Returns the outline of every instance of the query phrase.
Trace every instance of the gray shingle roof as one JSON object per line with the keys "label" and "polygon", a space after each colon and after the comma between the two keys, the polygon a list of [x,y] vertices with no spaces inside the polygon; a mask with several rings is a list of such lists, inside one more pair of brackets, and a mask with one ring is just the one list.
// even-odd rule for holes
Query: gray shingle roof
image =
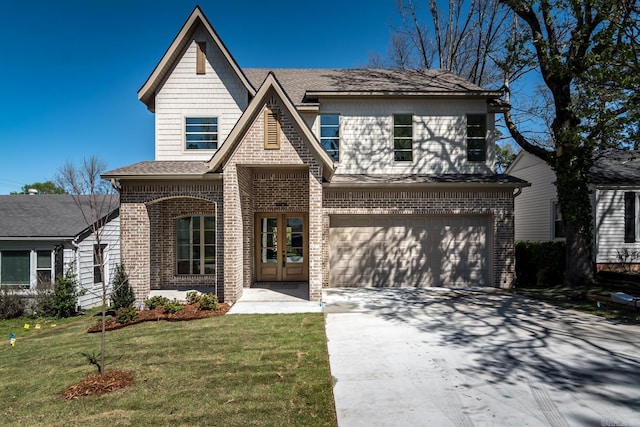
{"label": "gray shingle roof", "polygon": [[454,93],[465,94],[486,92],[482,88],[467,81],[450,72],[442,70],[356,69],[274,69],[242,68],[243,72],[255,88],[259,88],[271,70],[295,105],[299,105],[310,100],[304,96],[308,92],[332,92],[387,93],[391,94],[414,93],[423,93],[449,95]]}
{"label": "gray shingle roof", "polygon": [[102,178],[129,176],[134,177],[157,176],[164,175],[169,176],[182,175],[193,175],[198,176],[210,172],[206,162],[198,161],[144,161],[103,173]]}
{"label": "gray shingle roof", "polygon": [[594,184],[629,185],[640,185],[640,152],[627,150],[611,150],[595,156],[594,163],[590,171],[590,182]]}
{"label": "gray shingle roof", "polygon": [[[89,226],[84,218],[82,212],[71,195],[43,195],[0,195],[0,238],[4,239],[11,238],[25,238],[50,237],[69,238],[79,234]],[[103,196],[99,195],[97,200],[102,209],[102,217],[119,208],[118,195],[110,195],[101,203]],[[91,215],[90,196],[79,196],[84,211],[88,213],[88,220],[92,221],[96,215]]]}

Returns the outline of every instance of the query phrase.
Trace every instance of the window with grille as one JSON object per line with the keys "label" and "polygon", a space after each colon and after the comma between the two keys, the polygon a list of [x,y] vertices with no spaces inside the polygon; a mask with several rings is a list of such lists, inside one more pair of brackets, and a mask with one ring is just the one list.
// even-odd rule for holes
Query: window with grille
{"label": "window with grille", "polygon": [[393,117],[393,133],[394,155],[394,161],[413,161],[413,118],[412,114],[395,114]]}
{"label": "window with grille", "polygon": [[486,142],[486,134],[487,130],[486,121],[486,114],[468,114],[466,117],[467,121],[466,128],[467,150],[467,161],[484,162],[486,159],[486,153],[487,149]]}
{"label": "window with grille", "polygon": [[334,161],[339,162],[340,131],[340,115],[336,114],[322,114],[320,117],[320,141],[322,146]]}
{"label": "window with grille", "polygon": [[201,215],[194,215],[177,219],[176,224],[176,270],[178,275],[191,274],[215,274],[216,255],[215,228],[215,219],[213,216]]}
{"label": "window with grille", "polygon": [[207,149],[212,150],[217,149],[218,135],[218,119],[215,117],[210,117],[206,118],[202,117],[187,117],[185,127],[186,134],[185,137],[187,150]]}

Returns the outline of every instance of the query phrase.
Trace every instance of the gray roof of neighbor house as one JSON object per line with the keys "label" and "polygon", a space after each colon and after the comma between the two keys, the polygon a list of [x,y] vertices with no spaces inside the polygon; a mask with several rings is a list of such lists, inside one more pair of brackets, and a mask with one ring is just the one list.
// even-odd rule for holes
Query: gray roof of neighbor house
{"label": "gray roof of neighbor house", "polygon": [[269,72],[273,72],[275,76],[295,105],[317,102],[317,96],[371,95],[388,96],[392,95],[471,96],[493,98],[500,96],[500,91],[487,91],[476,85],[471,83],[448,71],[442,70],[376,69],[278,69],[245,68],[241,70],[255,88],[260,87],[265,79]]}
{"label": "gray roof of neighbor house", "polygon": [[[72,195],[54,195],[40,194],[38,195],[0,195],[0,240],[32,238],[72,238],[82,233],[90,225],[86,222],[97,219],[91,212],[90,195],[78,196],[82,208],[82,212]],[[99,207],[100,217],[102,218],[117,211],[119,207],[118,195],[97,196],[97,201],[95,205]],[[83,216],[83,210],[87,215],[87,219]]]}
{"label": "gray roof of neighbor house", "polygon": [[593,184],[608,185],[633,185],[640,186],[640,151],[624,150],[609,150],[599,154],[594,159],[594,163],[590,171],[590,182]]}

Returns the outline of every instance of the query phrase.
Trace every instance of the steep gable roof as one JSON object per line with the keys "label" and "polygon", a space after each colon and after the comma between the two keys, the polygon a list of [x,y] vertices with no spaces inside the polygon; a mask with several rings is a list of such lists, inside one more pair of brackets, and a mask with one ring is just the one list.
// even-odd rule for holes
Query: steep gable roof
{"label": "steep gable roof", "polygon": [[[87,219],[92,220],[90,196],[86,195],[78,196],[82,210],[78,206],[72,195],[43,195],[0,195],[0,240],[24,238],[72,238],[84,232],[89,227],[82,211],[87,214]],[[102,205],[101,218],[110,218],[117,212],[119,204],[117,195],[107,195],[105,201]]]}
{"label": "steep gable roof", "polygon": [[185,47],[192,41],[191,38],[198,25],[202,25],[217,45],[232,68],[249,93],[253,95],[255,90],[208,20],[198,5],[195,8],[155,68],[142,87],[138,90],[138,98],[147,105],[148,109],[153,112],[155,108],[155,92]]}
{"label": "steep gable roof", "polygon": [[322,147],[314,134],[301,117],[290,99],[273,73],[268,73],[265,79],[247,108],[242,115],[224,142],[209,161],[209,169],[213,172],[219,171],[240,141],[242,137],[255,118],[262,110],[263,105],[265,104],[270,93],[274,92],[281,102],[284,109],[289,113],[298,129],[302,133],[302,137],[308,141],[311,149],[315,156],[323,165],[323,174],[326,179],[330,180],[335,168],[332,160]]}

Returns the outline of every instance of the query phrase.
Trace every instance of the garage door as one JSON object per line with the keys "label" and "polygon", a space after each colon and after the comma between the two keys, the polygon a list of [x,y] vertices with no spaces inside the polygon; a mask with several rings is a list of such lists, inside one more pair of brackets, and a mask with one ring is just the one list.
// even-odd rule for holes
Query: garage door
{"label": "garage door", "polygon": [[490,222],[488,216],[422,216],[351,215],[347,216],[331,216],[330,221],[329,241],[330,263],[330,287],[418,287],[435,286],[458,287],[490,285]]}

